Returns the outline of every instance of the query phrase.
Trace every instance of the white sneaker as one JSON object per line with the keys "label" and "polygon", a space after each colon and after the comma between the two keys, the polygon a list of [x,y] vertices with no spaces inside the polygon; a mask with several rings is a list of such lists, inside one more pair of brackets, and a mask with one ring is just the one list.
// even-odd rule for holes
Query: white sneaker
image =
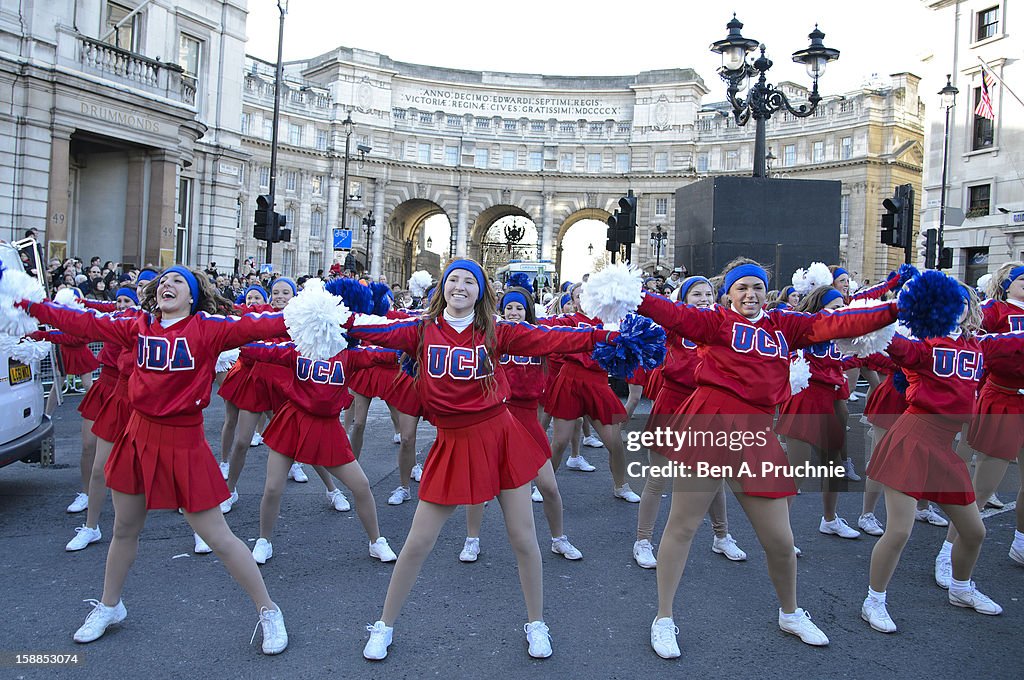
{"label": "white sneaker", "polygon": [[409,487],[398,486],[392,493],[387,501],[389,505],[400,505],[406,501],[411,500],[411,495]]}
{"label": "white sneaker", "polygon": [[199,534],[194,532],[194,554],[209,554],[213,552],[212,550]]}
{"label": "white sneaker", "polygon": [[224,480],[228,479],[230,468],[230,464],[227,462],[220,462],[219,467],[220,471]]}
{"label": "white sneaker", "polygon": [[651,627],[651,645],[655,652],[663,659],[670,659],[677,658],[681,655],[678,644],[677,637],[679,630],[675,625],[673,619],[666,617],[654,620]]}
{"label": "white sneaker", "polygon": [[534,486],[532,490],[531,496],[531,500],[534,502],[542,503],[544,499],[541,493],[538,488]]}
{"label": "white sneaker", "polygon": [[592,465],[582,456],[570,456],[566,461],[566,468],[579,471],[591,472],[597,469]]}
{"label": "white sneaker", "polygon": [[401,442],[401,437],[400,433],[395,433],[392,440],[394,444],[400,444]]}
{"label": "white sneaker", "polygon": [[121,622],[126,618],[127,612],[122,600],[112,607],[106,606],[99,601],[90,599],[84,601],[95,606],[82,626],[75,632],[73,639],[80,643],[89,643],[101,637],[109,626]]}
{"label": "white sneaker", "polygon": [[260,446],[263,442],[263,438],[260,432],[254,432],[253,436],[250,443],[250,447],[255,447]]}
{"label": "white sneaker", "polygon": [[848,480],[856,482],[861,481],[861,477],[856,473],[852,459],[848,457],[843,461],[844,471],[844,475]]}
{"label": "white sneaker", "polygon": [[740,549],[730,533],[722,538],[715,536],[713,540],[712,549],[713,553],[725,555],[730,561],[745,561],[747,557],[746,553]]}
{"label": "white sneaker", "polygon": [[630,503],[639,503],[641,499],[639,495],[632,491],[628,483],[625,483],[620,487],[613,490],[614,497],[622,499]]}
{"label": "white sneaker", "polygon": [[801,608],[797,608],[793,615],[786,616],[779,608],[779,628],[785,632],[797,635],[806,644],[814,646],[825,646],[829,644],[827,636],[813,623],[809,614]]}
{"label": "white sneaker", "polygon": [[468,563],[477,561],[480,550],[479,538],[477,537],[472,538],[467,537],[463,548],[459,556],[459,560],[462,562]]}
{"label": "white sneaker", "polygon": [[865,513],[860,516],[858,520],[858,526],[866,533],[873,536],[880,536],[884,534],[884,528],[873,513]]}
{"label": "white sneaker", "polygon": [[304,483],[308,482],[308,477],[304,471],[301,463],[293,463],[288,471],[287,478],[298,483]]}
{"label": "white sneaker", "polygon": [[930,503],[927,508],[927,509],[915,511],[915,520],[921,522],[926,522],[932,525],[940,527],[947,527],[949,523],[947,519],[940,515]]}
{"label": "white sneaker", "polygon": [[1024,550],[1018,548],[1014,545],[1012,543],[1009,551],[1008,555],[1013,561],[1023,566],[1024,566]]}
{"label": "white sneaker", "polygon": [[569,560],[579,560],[583,558],[582,553],[575,547],[571,544],[565,535],[557,538],[552,537],[551,542],[551,552],[562,555]]}
{"label": "white sneaker", "polygon": [[991,497],[985,503],[984,507],[990,507],[996,509],[1001,509],[1005,507],[1005,505],[998,497],[994,492]]}
{"label": "white sneaker", "polygon": [[547,658],[552,655],[551,640],[548,626],[542,621],[534,621],[524,625],[524,631],[526,635],[529,646],[529,655],[534,658]]}
{"label": "white sneaker", "polygon": [[854,539],[859,538],[860,532],[850,527],[845,520],[837,515],[835,519],[831,521],[826,521],[823,516],[819,525],[819,532],[828,535],[837,535],[843,538],[850,539]]}
{"label": "white sneaker", "polygon": [[259,620],[250,643],[255,639],[256,632],[261,628],[263,636],[262,645],[262,650],[265,655],[273,655],[281,653],[288,647],[288,637],[281,609],[272,610],[265,607],[260,609]]}
{"label": "white sneaker", "polygon": [[252,551],[253,557],[257,564],[265,564],[267,560],[273,556],[273,550],[271,542],[264,538],[259,538],[256,542]]}
{"label": "white sneaker", "polygon": [[88,505],[88,495],[85,493],[78,493],[75,498],[66,509],[66,513],[78,513],[87,509]]}
{"label": "white sneaker", "polygon": [[859,397],[857,393],[853,392],[848,398],[848,402],[855,402],[859,401]]}
{"label": "white sneaker", "polygon": [[653,569],[657,567],[657,560],[653,552],[653,547],[649,539],[635,541],[633,548],[633,555],[634,559],[639,566],[646,569]]}
{"label": "white sneaker", "polygon": [[327,497],[329,502],[336,511],[343,512],[351,511],[351,505],[340,489],[336,489],[333,491],[327,491]]}
{"label": "white sneaker", "polygon": [[882,633],[894,633],[897,629],[895,624],[888,613],[884,602],[874,600],[869,596],[863,602],[861,614],[862,619],[870,624],[871,628]]}
{"label": "white sneaker", "polygon": [[940,554],[935,557],[934,574],[934,578],[937,585],[941,588],[948,590],[952,576],[951,556]]}
{"label": "white sneaker", "polygon": [[369,552],[370,556],[379,560],[385,563],[393,562],[397,560],[397,556],[389,545],[386,537],[380,536],[376,541],[369,544]]}
{"label": "white sneaker", "polygon": [[369,660],[381,660],[386,658],[388,648],[392,642],[393,638],[393,628],[385,625],[383,621],[377,621],[375,624],[366,626],[366,630],[370,632],[370,637],[365,646],[364,645],[363,656]]}
{"label": "white sneaker", "polygon": [[417,482],[417,483],[421,481],[423,470],[422,466],[417,462],[412,469],[411,474],[412,479]]}
{"label": "white sneaker", "polygon": [[603,444],[600,439],[594,435],[590,435],[590,436],[582,438],[581,443],[584,447],[585,446],[592,448],[603,448]]}
{"label": "white sneaker", "polygon": [[797,558],[802,557],[802,550],[798,548],[798,547],[794,545],[794,554],[795,554]]}
{"label": "white sneaker", "polygon": [[974,582],[970,580],[970,587],[968,590],[958,591],[951,588],[948,594],[949,603],[958,607],[967,608],[971,608],[979,613],[989,615],[998,615],[1002,613],[1002,607],[985,595],[978,591]]}
{"label": "white sneaker", "polygon": [[78,551],[83,549],[92,543],[99,541],[102,537],[101,531],[98,526],[95,528],[91,528],[83,525],[75,529],[76,535],[66,544],[65,551]]}
{"label": "white sneaker", "polygon": [[224,501],[220,504],[221,513],[225,514],[229,513],[232,509],[234,504],[238,501],[239,497],[237,491],[231,491],[229,498]]}

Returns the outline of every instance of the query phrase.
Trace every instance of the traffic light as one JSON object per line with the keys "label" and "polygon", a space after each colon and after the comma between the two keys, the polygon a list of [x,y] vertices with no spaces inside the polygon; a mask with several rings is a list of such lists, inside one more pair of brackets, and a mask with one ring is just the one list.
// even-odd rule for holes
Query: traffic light
{"label": "traffic light", "polygon": [[618,234],[618,227],[619,211],[614,211],[616,212],[607,219],[608,228],[607,232],[606,249],[609,252],[615,253],[619,251]]}
{"label": "traffic light", "polygon": [[911,184],[904,184],[896,187],[893,197],[884,199],[883,204],[887,212],[881,217],[881,240],[883,244],[904,249],[909,263],[909,258],[913,247],[914,197],[914,192]]}
{"label": "traffic light", "polygon": [[269,209],[270,205],[270,195],[259,195],[257,198],[257,208],[255,212],[255,221],[253,233],[254,238],[259,240],[270,241],[270,226],[271,222]]}
{"label": "traffic light", "polygon": [[271,230],[271,242],[291,242],[291,227],[287,225],[287,217],[277,212],[272,212],[273,216]]}
{"label": "traffic light", "polygon": [[617,241],[622,244],[632,244],[636,242],[637,217],[637,200],[632,190],[629,190],[626,196],[619,199],[618,203],[620,211],[617,223]]}
{"label": "traffic light", "polygon": [[937,234],[937,229],[929,229],[924,232],[923,244],[924,242],[924,257],[925,267],[929,269],[934,269],[936,264]]}

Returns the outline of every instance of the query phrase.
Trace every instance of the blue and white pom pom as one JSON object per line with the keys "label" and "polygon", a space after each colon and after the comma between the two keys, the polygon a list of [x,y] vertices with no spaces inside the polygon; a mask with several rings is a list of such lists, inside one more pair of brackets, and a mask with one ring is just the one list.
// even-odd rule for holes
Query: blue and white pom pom
{"label": "blue and white pom pom", "polygon": [[789,381],[790,381],[791,395],[796,395],[808,387],[811,374],[809,362],[804,357],[802,350],[798,350],[797,356],[790,362]]}
{"label": "blue and white pom pom", "polygon": [[627,314],[635,311],[642,301],[642,275],[640,270],[629,265],[619,263],[608,266],[598,272],[591,274],[587,282],[582,285],[580,300],[583,313],[592,318],[597,318],[606,323],[616,323],[622,320]]}
{"label": "blue and white pom pom", "polygon": [[352,315],[341,298],[326,292],[322,280],[314,278],[306,281],[303,290],[291,300],[284,310],[284,321],[289,334],[301,356],[322,360],[329,359],[349,346],[341,328]]}
{"label": "blue and white pom pom", "polygon": [[52,347],[51,343],[47,341],[36,341],[26,338],[19,339],[15,337],[6,335],[0,335],[0,352],[7,355],[17,361],[29,365],[33,362],[42,360],[50,354]]}
{"label": "blue and white pom pom", "polygon": [[15,307],[15,303],[25,300],[33,302],[41,302],[45,297],[45,292],[37,279],[28,275],[24,271],[7,269],[0,262],[0,332],[20,337],[37,330],[39,323],[19,307]]}
{"label": "blue and white pom pom", "polygon": [[927,270],[908,281],[898,297],[898,319],[919,339],[947,336],[957,328],[966,303],[961,286],[956,280],[937,270]]}
{"label": "blue and white pom pom", "polygon": [[[884,351],[889,345],[897,330],[896,324],[893,323],[861,336],[853,338],[837,339],[833,341],[840,354],[866,357]],[[870,308],[888,305],[889,303],[868,299],[854,300],[849,306],[842,308],[845,310]]]}
{"label": "blue and white pom pom", "polygon": [[619,335],[613,343],[598,342],[592,354],[593,359],[612,376],[625,379],[633,375],[639,367],[651,371],[664,362],[666,351],[665,341],[666,335],[663,328],[653,323],[649,318],[629,313],[619,325]]}
{"label": "blue and white pom pom", "polygon": [[429,272],[421,270],[413,273],[408,282],[409,292],[415,298],[423,298],[426,292],[432,284],[433,280]]}

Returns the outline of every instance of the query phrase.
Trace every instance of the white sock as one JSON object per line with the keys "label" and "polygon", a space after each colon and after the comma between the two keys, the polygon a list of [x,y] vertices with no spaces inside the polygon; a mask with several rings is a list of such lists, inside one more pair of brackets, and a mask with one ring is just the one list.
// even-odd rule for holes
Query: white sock
{"label": "white sock", "polygon": [[949,591],[965,591],[970,590],[970,586],[971,584],[970,580],[964,581],[959,581],[954,578],[950,580]]}
{"label": "white sock", "polygon": [[874,591],[869,585],[868,592],[868,597],[870,600],[884,604],[886,601],[886,591],[878,592]]}
{"label": "white sock", "polygon": [[780,608],[780,614],[783,618],[791,620],[796,620],[804,615],[801,609],[797,608],[793,613],[784,613]]}
{"label": "white sock", "polygon": [[951,558],[951,552],[953,545],[950,541],[944,541],[941,548],[939,552],[939,556]]}
{"label": "white sock", "polygon": [[1019,550],[1024,549],[1024,532],[1019,531],[1015,530],[1014,534],[1013,545],[1015,547]]}

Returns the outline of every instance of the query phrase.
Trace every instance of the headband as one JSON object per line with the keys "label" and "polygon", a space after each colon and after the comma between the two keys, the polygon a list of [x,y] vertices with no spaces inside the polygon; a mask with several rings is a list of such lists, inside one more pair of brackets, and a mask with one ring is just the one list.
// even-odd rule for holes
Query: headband
{"label": "headband", "polygon": [[125,287],[121,287],[116,291],[115,298],[123,296],[129,298],[133,301],[135,305],[139,305],[139,301],[136,293],[133,289]]}
{"label": "headband", "polygon": [[457,269],[462,269],[471,273],[477,281],[479,291],[477,300],[480,299],[487,284],[485,275],[480,265],[471,260],[465,259],[456,259],[449,264],[444,271],[441,281],[446,281],[451,272]]}
{"label": "headband", "polygon": [[1002,283],[1003,292],[1008,291],[1011,284],[1018,278],[1024,275],[1024,266],[1018,266],[1011,270],[1007,278]]}
{"label": "headband", "polygon": [[849,276],[849,272],[842,267],[838,267],[833,273],[833,281],[837,280],[840,277],[845,274],[845,275]]}
{"label": "headband", "polygon": [[971,296],[970,291],[968,287],[961,283],[959,286],[959,290],[962,298],[965,302],[969,302]]}
{"label": "headband", "polygon": [[291,288],[293,295],[297,295],[297,287],[295,282],[291,279],[287,277],[279,277],[273,281],[271,288],[282,282],[287,284]]}
{"label": "headband", "polygon": [[574,283],[570,281],[566,281],[562,283],[561,288],[560,287],[561,292],[565,292],[574,285]]}
{"label": "headband", "polygon": [[795,288],[792,286],[787,286],[782,292],[781,297],[786,299],[795,292]]}
{"label": "headband", "polygon": [[137,281],[137,285],[157,278],[157,271],[147,269],[139,273],[136,280]]}
{"label": "headband", "polygon": [[422,299],[429,302],[432,298],[436,290],[436,285],[428,288],[423,298]]}
{"label": "headband", "polygon": [[514,290],[504,294],[501,300],[500,309],[503,313],[505,308],[510,302],[519,302],[525,309],[529,309],[529,304],[525,296],[522,292]]}
{"label": "headband", "polygon": [[571,302],[571,294],[565,292],[560,299],[560,304],[563,308],[567,304]]}
{"label": "headband", "polygon": [[250,291],[255,291],[259,293],[263,298],[265,302],[269,299],[265,290],[262,286],[256,285],[252,285],[245,288],[241,296],[243,303],[247,297]]}
{"label": "headband", "polygon": [[844,299],[843,294],[838,290],[834,288],[830,288],[827,292],[823,294],[821,301],[823,307],[833,301],[837,299]]}
{"label": "headband", "polygon": [[689,277],[682,282],[679,287],[679,301],[684,303],[689,290],[695,285],[699,283],[705,283],[711,286],[710,280],[702,276],[692,276],[694,277]]}
{"label": "headband", "polygon": [[193,273],[183,266],[175,265],[164,270],[159,276],[159,280],[161,280],[170,273],[174,273],[178,274],[184,278],[188,284],[192,300],[190,311],[191,315],[195,313],[199,303],[199,284]]}
{"label": "headband", "polygon": [[725,275],[724,286],[725,291],[728,292],[735,283],[741,278],[752,276],[761,280],[767,289],[768,283],[768,276],[766,271],[760,266],[756,264],[748,263],[737,266],[732,269]]}

